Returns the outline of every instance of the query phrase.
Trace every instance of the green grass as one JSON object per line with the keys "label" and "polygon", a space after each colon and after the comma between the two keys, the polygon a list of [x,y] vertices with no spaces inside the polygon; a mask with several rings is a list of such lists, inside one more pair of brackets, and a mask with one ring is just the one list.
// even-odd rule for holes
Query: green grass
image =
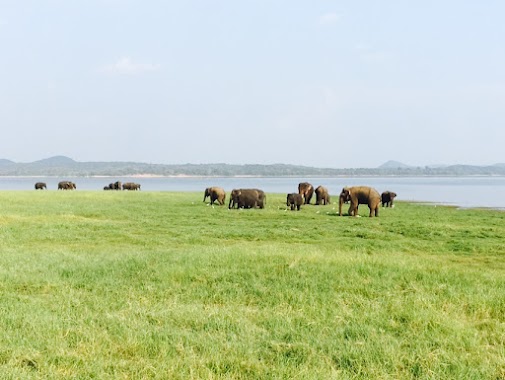
{"label": "green grass", "polygon": [[285,211],[285,195],[268,194],[265,210],[234,210],[203,204],[201,193],[137,192],[0,192],[0,379],[293,379],[505,379],[505,212],[486,210],[468,210],[398,202],[394,209],[380,208],[380,218],[368,218],[368,207],[360,206],[361,218],[337,217],[336,206],[304,206],[300,212]]}

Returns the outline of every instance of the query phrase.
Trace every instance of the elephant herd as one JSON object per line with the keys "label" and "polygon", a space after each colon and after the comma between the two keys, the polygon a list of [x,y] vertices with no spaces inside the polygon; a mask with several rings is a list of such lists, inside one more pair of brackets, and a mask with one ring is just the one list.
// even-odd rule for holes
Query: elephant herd
{"label": "elephant herd", "polygon": [[[264,208],[266,203],[266,196],[263,190],[256,189],[233,189],[230,194],[230,200],[228,206],[229,209],[236,208]],[[217,199],[219,205],[225,205],[226,192],[220,187],[210,187],[205,189],[203,201],[205,202],[208,197],[210,197],[210,204],[214,204]]]}
{"label": "elephant herd", "polygon": [[[379,206],[386,207],[394,207],[393,203],[397,194],[390,191],[386,191],[380,194],[374,188],[367,186],[355,186],[351,187],[344,187],[339,196],[339,215],[342,215],[342,207],[345,202],[350,204],[348,212],[348,216],[358,216],[358,208],[360,204],[366,204],[370,209],[369,217],[378,216],[379,212]],[[315,188],[308,182],[303,182],[298,184],[298,192],[288,193],[286,200],[286,206],[293,210],[300,210],[303,205],[311,204],[311,200],[315,193],[316,198],[315,205],[326,205],[330,204],[330,197],[328,189],[322,185]],[[245,209],[258,208],[263,209],[266,204],[266,195],[264,191],[259,189],[232,189],[228,205],[228,209],[239,208]],[[210,204],[213,204],[217,201],[219,205],[225,205],[226,194],[223,188],[219,187],[209,187],[205,189],[203,201],[210,197]],[[104,187],[104,190],[130,190],[135,191],[141,189],[141,185],[133,182],[127,182],[123,183],[117,181]],[[70,181],[62,181],[58,183],[58,190],[76,190],[76,184]],[[46,183],[38,182],[34,184],[36,190],[42,190],[47,189]]]}
{"label": "elephant herd", "polygon": [[[398,195],[390,191],[384,191],[381,195],[374,188],[367,186],[355,186],[353,187],[344,187],[339,196],[339,215],[342,216],[342,207],[344,203],[351,203],[347,214],[350,216],[358,216],[358,208],[360,204],[367,204],[370,210],[369,217],[378,216],[379,210],[379,205],[386,207],[393,207],[394,198]],[[293,210],[300,210],[302,205],[311,204],[311,200],[314,194],[316,195],[316,205],[326,205],[330,204],[330,196],[327,188],[323,186],[319,186],[315,189],[309,182],[303,182],[298,185],[298,193],[287,193],[286,206]],[[266,196],[264,191],[257,189],[233,189],[230,194],[230,198],[228,208],[264,208],[266,203]],[[220,206],[225,204],[226,194],[223,188],[219,187],[209,187],[205,189],[203,202],[210,196],[210,204],[214,204],[216,200]]]}
{"label": "elephant herd", "polygon": [[[60,181],[58,184],[57,189],[60,190],[74,190],[76,189],[76,185],[74,182],[68,181]],[[34,186],[35,190],[47,190],[47,184],[43,182],[36,182]]]}
{"label": "elephant herd", "polygon": [[[103,188],[105,190],[131,190],[135,191],[141,189],[141,184],[131,182],[121,183],[121,181],[115,181],[117,182],[111,183]],[[58,190],[76,190],[76,183],[69,181],[60,181],[58,184]],[[35,190],[47,190],[47,184],[43,182],[37,182],[34,186]]]}
{"label": "elephant herd", "polygon": [[129,190],[134,191],[141,190],[141,185],[137,183],[129,182],[122,183],[121,181],[117,181],[113,183],[111,183],[103,188],[105,191],[110,190]]}

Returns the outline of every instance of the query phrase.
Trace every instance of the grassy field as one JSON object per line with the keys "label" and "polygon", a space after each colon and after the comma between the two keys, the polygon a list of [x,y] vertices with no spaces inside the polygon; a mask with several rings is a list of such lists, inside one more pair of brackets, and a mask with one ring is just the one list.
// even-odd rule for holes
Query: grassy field
{"label": "grassy field", "polygon": [[[505,212],[485,210],[467,210],[399,202],[394,209],[380,208],[380,218],[353,218],[336,216],[336,206],[306,206],[299,212],[286,211],[284,195],[268,194],[266,210],[234,210],[202,203],[203,193],[46,191],[0,192],[0,379],[501,379],[505,379]],[[360,205],[360,214],[367,217],[369,208]]]}

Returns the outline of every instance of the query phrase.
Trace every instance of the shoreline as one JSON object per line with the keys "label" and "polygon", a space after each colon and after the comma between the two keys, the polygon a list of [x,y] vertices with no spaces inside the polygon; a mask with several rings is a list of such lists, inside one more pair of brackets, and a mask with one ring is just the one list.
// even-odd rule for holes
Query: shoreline
{"label": "shoreline", "polygon": [[262,175],[231,175],[227,176],[203,175],[191,175],[185,174],[169,175],[147,174],[130,174],[126,175],[0,175],[0,179],[22,179],[45,178],[126,178],[182,178],[193,178],[197,179],[214,178],[301,178],[314,179],[353,178],[505,178],[505,175],[490,174],[488,175],[480,174],[470,175],[472,174],[462,175],[373,175],[369,174],[341,175]]}

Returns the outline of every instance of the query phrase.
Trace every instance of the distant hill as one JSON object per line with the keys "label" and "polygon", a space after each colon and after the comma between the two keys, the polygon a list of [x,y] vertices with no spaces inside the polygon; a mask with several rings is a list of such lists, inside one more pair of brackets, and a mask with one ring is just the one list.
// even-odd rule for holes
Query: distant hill
{"label": "distant hill", "polygon": [[390,160],[383,164],[378,167],[381,169],[393,169],[406,168],[410,168],[411,166],[405,164],[397,161]]}
{"label": "distant hill", "polygon": [[261,165],[257,164],[235,165],[219,163],[211,164],[185,164],[181,165],[153,164],[130,162],[79,162],[65,156],[56,156],[29,163],[18,163],[5,159],[0,159],[0,176],[57,176],[61,177],[114,176],[152,175],[163,176],[181,176],[179,175],[211,177],[252,176],[275,177],[351,177],[362,176],[505,176],[505,164],[499,164],[488,166],[454,165],[450,166],[422,167],[414,167],[395,161],[389,161],[376,168],[345,168],[341,169],[312,167],[284,164]]}
{"label": "distant hill", "polygon": [[8,165],[15,164],[13,161],[5,159],[0,159],[0,166],[4,165]]}
{"label": "distant hill", "polygon": [[34,162],[34,164],[46,165],[51,166],[55,166],[73,164],[77,162],[68,157],[64,156],[55,156],[37,161]]}

